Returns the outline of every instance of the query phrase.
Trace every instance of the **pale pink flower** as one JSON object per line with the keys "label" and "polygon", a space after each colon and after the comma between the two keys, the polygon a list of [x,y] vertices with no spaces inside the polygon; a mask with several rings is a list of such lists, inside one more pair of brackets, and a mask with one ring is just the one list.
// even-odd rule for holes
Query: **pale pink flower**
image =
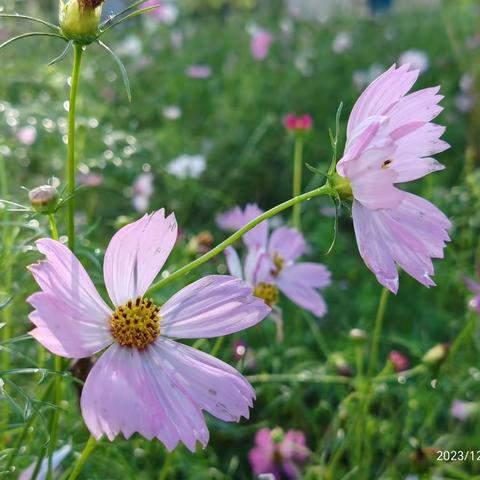
{"label": "pale pink flower", "polygon": [[310,453],[307,447],[304,433],[296,430],[290,430],[285,433],[279,428],[271,430],[267,428],[263,428],[256,433],[255,440],[255,445],[250,451],[248,456],[251,467],[255,475],[268,474],[272,474],[276,480],[281,480],[282,478],[293,479],[301,478],[301,466],[305,463],[308,458]]}
{"label": "pale pink flower", "polygon": [[206,79],[210,77],[212,73],[211,67],[206,65],[192,65],[186,69],[186,75],[192,78],[199,79]]}
{"label": "pale pink flower", "polygon": [[464,280],[465,284],[470,291],[474,294],[475,294],[473,298],[469,301],[469,307],[475,310],[480,314],[480,283],[471,279],[464,277]]}
{"label": "pale pink flower", "polygon": [[252,55],[256,60],[264,60],[268,56],[273,39],[271,33],[266,30],[259,28],[254,31],[252,35],[251,42],[250,46]]}
{"label": "pale pink flower", "polygon": [[[59,467],[63,460],[67,457],[71,450],[71,445],[66,445],[61,448],[55,451],[52,456],[52,467],[54,471]],[[20,473],[18,480],[32,480],[34,474],[37,462],[36,459],[29,467]],[[37,480],[46,480],[48,473],[48,458],[45,458],[42,462],[39,470],[35,478]]]}
{"label": "pale pink flower", "polygon": [[134,209],[138,212],[143,213],[147,211],[149,207],[150,203],[150,199],[154,192],[153,179],[153,174],[149,172],[145,173],[138,175],[133,184],[133,196],[132,201]]}
{"label": "pale pink flower", "polygon": [[347,141],[344,155],[337,165],[337,174],[349,180],[354,198],[352,212],[355,232],[361,256],[383,286],[396,293],[399,285],[396,264],[425,286],[435,285],[430,276],[435,274],[431,258],[443,258],[443,250],[449,238],[447,231],[452,225],[445,215],[433,205],[421,197],[398,189],[394,184],[412,181],[445,167],[430,157],[449,148],[448,144],[440,139],[446,128],[430,122],[443,110],[438,104],[443,97],[438,95],[439,87],[428,88],[407,95],[417,79],[419,72],[406,65],[399,68],[393,66],[373,82],[362,94],[352,110],[347,127]]}
{"label": "pale pink flower", "polygon": [[98,439],[104,434],[112,441],[120,432],[128,439],[135,431],[148,439],[158,438],[170,452],[181,441],[193,452],[197,441],[206,446],[209,436],[202,409],[225,421],[238,421],[242,416],[248,418],[255,394],[253,388],[235,369],[211,356],[174,340],[178,339],[209,338],[230,334],[255,325],[267,315],[270,309],[260,300],[252,296],[252,289],[235,277],[216,275],[204,277],[181,290],[160,306],[144,296],[169,256],[177,237],[177,225],[173,214],[165,218],[164,211],[160,210],[124,227],[114,235],[106,251],[103,268],[105,283],[113,308],[104,302],[79,260],[62,244],[49,238],[37,241],[38,250],[46,256],[46,260],[28,267],[42,290],[29,297],[28,302],[36,309],[28,316],[36,328],[29,333],[54,354],[72,358],[84,358],[106,349],[93,367],[85,383],[81,398],[82,415],[90,432]]}
{"label": "pale pink flower", "polygon": [[17,133],[17,137],[20,142],[25,145],[30,146],[34,144],[37,138],[37,132],[36,128],[30,125],[20,128]]}
{"label": "pale pink flower", "polygon": [[453,417],[461,421],[465,421],[469,419],[472,415],[478,413],[480,410],[480,406],[478,403],[462,401],[462,400],[455,399],[452,403],[450,413]]}
{"label": "pale pink flower", "polygon": [[151,11],[150,14],[161,22],[167,24],[173,24],[177,20],[179,12],[177,6],[172,2],[167,2],[159,0],[149,0],[141,7],[157,6],[157,8]]}
{"label": "pale pink flower", "polygon": [[399,65],[409,65],[411,69],[419,70],[422,74],[429,69],[430,61],[428,55],[424,52],[420,50],[412,49],[404,52],[399,56],[398,61]]}
{"label": "pale pink flower", "polygon": [[[264,299],[267,304],[275,305],[278,300],[278,290],[285,294],[289,299],[301,307],[311,312],[318,317],[324,316],[327,311],[326,303],[317,290],[327,286],[331,283],[329,270],[322,264],[310,262],[297,262],[306,250],[306,243],[302,234],[295,229],[282,226],[276,229],[269,236],[269,221],[264,221],[244,235],[243,240],[248,250],[243,266],[236,251],[233,247],[228,247],[225,252],[228,267],[231,274],[246,281],[250,285],[254,287],[254,294]],[[262,213],[257,205],[249,204],[242,210],[237,207],[217,217],[217,223],[223,230],[237,230]]]}
{"label": "pale pink flower", "polygon": [[80,185],[82,185],[93,188],[101,186],[103,184],[104,178],[102,174],[98,173],[90,172],[91,173],[82,174],[77,177],[77,180]]}
{"label": "pale pink flower", "polygon": [[353,44],[352,38],[350,34],[346,32],[339,32],[334,38],[332,42],[332,48],[333,52],[339,54],[343,53],[351,48]]}

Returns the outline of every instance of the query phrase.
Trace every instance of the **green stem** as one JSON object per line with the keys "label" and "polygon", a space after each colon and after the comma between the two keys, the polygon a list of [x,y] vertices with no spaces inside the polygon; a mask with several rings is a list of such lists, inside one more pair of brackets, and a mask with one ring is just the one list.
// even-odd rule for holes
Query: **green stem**
{"label": "green stem", "polygon": [[175,451],[172,451],[167,454],[164,464],[160,472],[159,479],[157,480],[167,480],[169,474],[172,466],[174,457]]}
{"label": "green stem", "polygon": [[88,440],[81,455],[77,461],[72,472],[68,478],[68,480],[75,480],[81,472],[83,466],[92,452],[97,442],[95,438],[92,434]]}
{"label": "green stem", "polygon": [[[389,290],[384,287],[381,294],[376,316],[370,352],[366,382],[360,378],[359,386],[362,391],[362,399],[360,403],[359,414],[354,426],[355,430],[355,460],[360,470],[359,478],[367,478],[368,461],[362,453],[364,444],[368,442],[365,433],[367,418],[371,400],[372,393],[373,373],[376,366],[380,342],[387,303],[389,295]],[[363,464],[364,459],[366,464]]]}
{"label": "green stem", "polygon": [[224,342],[225,337],[223,336],[219,337],[218,337],[210,353],[212,356],[216,356]]}
{"label": "green stem", "polygon": [[[7,209],[3,210],[3,224],[2,234],[1,253],[3,276],[3,285],[6,295],[10,295],[13,282],[11,251],[12,241],[9,235],[9,228],[8,224],[9,216]],[[5,306],[2,311],[2,318],[4,325],[2,331],[2,339],[5,343],[12,337],[12,307],[11,303]],[[6,165],[4,157],[0,154],[0,193],[2,198],[6,199],[8,196],[8,179],[6,169]],[[2,369],[5,371],[9,369],[10,361],[10,354],[7,349],[4,349],[2,355]],[[5,401],[2,416],[1,424],[3,428],[8,425],[9,417],[9,410]]]}
{"label": "green stem", "polygon": [[[301,135],[297,134],[294,141],[294,156],[293,189],[293,197],[296,197],[300,195],[302,190],[302,178],[303,156],[303,139]],[[301,230],[301,204],[297,203],[293,208],[293,224],[296,229]]]}
{"label": "green stem", "polygon": [[369,362],[367,373],[369,379],[372,377],[374,368],[375,368],[377,361],[379,346],[380,341],[383,327],[383,322],[384,318],[389,295],[389,290],[384,287],[382,291],[377,311],[374,330],[372,340]]}
{"label": "green stem", "polygon": [[258,216],[207,253],[176,271],[167,277],[153,284],[148,291],[147,295],[152,293],[197,268],[224,251],[228,247],[241,238],[246,233],[262,222],[295,205],[311,199],[318,196],[325,195],[335,195],[335,190],[327,185],[323,186],[290,199],[287,201],[278,205]]}
{"label": "green stem", "polygon": [[53,239],[58,241],[59,238],[58,231],[56,224],[55,218],[53,214],[48,214],[49,222]]}
{"label": "green stem", "polygon": [[[56,445],[59,418],[60,414],[59,406],[62,398],[62,384],[60,375],[56,375],[54,381],[54,388],[55,392],[54,399],[54,403],[57,408],[52,413],[50,425],[51,425],[50,434],[50,440],[48,448],[48,469],[47,480],[53,479],[53,465],[52,463]],[[53,214],[49,214],[48,217],[53,239],[58,241],[59,237],[55,218]],[[62,371],[62,359],[58,356],[54,356],[54,367],[55,371],[60,372]],[[39,348],[43,351],[43,347]]]}
{"label": "green stem", "polygon": [[80,72],[83,49],[82,45],[74,44],[74,57],[69,104],[68,127],[67,171],[67,194],[69,197],[67,208],[67,224],[68,246],[73,253],[75,249],[75,202],[74,198],[76,169],[75,154],[75,132],[76,126],[75,121],[76,105],[78,88],[80,76]]}

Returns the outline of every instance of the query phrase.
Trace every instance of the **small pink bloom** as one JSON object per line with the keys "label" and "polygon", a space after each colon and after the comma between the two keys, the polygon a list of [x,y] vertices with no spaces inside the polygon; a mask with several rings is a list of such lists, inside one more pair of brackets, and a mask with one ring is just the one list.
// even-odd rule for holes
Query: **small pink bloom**
{"label": "small pink bloom", "polygon": [[36,140],[37,136],[37,131],[35,127],[31,126],[27,126],[20,128],[17,133],[17,137],[19,141],[23,144],[27,146],[30,146],[34,144]]}
{"label": "small pink bloom", "polygon": [[262,29],[258,29],[252,34],[251,43],[251,52],[253,57],[257,60],[264,60],[268,56],[273,39],[272,35],[266,30]]}
{"label": "small pink bloom", "polygon": [[161,0],[150,0],[142,5],[142,9],[143,7],[158,6],[150,12],[150,15],[154,17],[163,23],[167,24],[171,24],[175,22],[178,16],[178,7],[172,2],[165,2]]}
{"label": "small pink bloom", "polygon": [[239,421],[242,416],[247,418],[255,396],[253,388],[235,369],[214,357],[176,341],[177,339],[212,338],[237,332],[256,324],[268,314],[270,309],[252,294],[252,289],[235,277],[218,275],[204,277],[181,290],[160,306],[144,296],[169,256],[177,237],[177,224],[173,214],[165,218],[164,210],[160,210],[120,229],[112,238],[105,254],[103,270],[105,283],[113,308],[106,304],[78,259],[61,243],[47,238],[36,241],[39,250],[47,259],[29,268],[41,290],[27,299],[34,309],[29,318],[36,327],[29,333],[53,354],[73,358],[84,358],[105,350],[95,363],[85,382],[81,398],[82,415],[90,432],[98,439],[105,434],[111,441],[121,432],[127,439],[136,432],[148,439],[158,438],[170,452],[181,441],[193,452],[198,440],[205,448],[209,435],[202,410],[225,421]]}
{"label": "small pink bloom", "polygon": [[303,432],[294,430],[290,430],[285,433],[279,428],[271,430],[267,428],[263,428],[256,433],[255,440],[255,445],[250,451],[248,456],[251,467],[255,475],[267,474],[271,474],[278,480],[283,478],[292,479],[297,479],[301,477],[301,467],[305,463],[309,456],[309,451],[306,445],[305,436]]}
{"label": "small pink bloom", "polygon": [[399,290],[397,265],[425,286],[436,285],[430,277],[435,273],[431,258],[443,258],[443,250],[449,238],[447,231],[452,226],[447,217],[431,203],[420,197],[396,188],[396,184],[412,181],[443,168],[432,156],[449,148],[448,144],[440,139],[446,128],[430,122],[443,110],[438,104],[443,97],[438,95],[439,87],[429,88],[408,94],[418,77],[418,70],[410,70],[408,64],[398,68],[393,66],[367,87],[354,106],[347,125],[347,140],[344,155],[337,165],[337,174],[349,180],[354,198],[352,212],[355,233],[361,256],[380,283],[395,293]]}
{"label": "small pink bloom", "polygon": [[92,188],[101,186],[102,185],[104,180],[103,175],[102,175],[98,173],[88,173],[86,174],[82,174],[78,176],[77,180],[80,185],[84,185],[88,187],[92,187]]}
{"label": "small pink bloom", "polygon": [[[282,226],[276,229],[269,235],[269,221],[264,221],[244,235],[243,240],[248,250],[243,266],[234,247],[230,247],[225,250],[228,268],[231,274],[239,278],[244,278],[246,282],[254,287],[255,294],[262,298],[270,305],[276,304],[278,291],[282,292],[292,301],[301,307],[311,312],[318,317],[324,316],[327,311],[326,302],[316,290],[327,286],[331,283],[329,270],[322,264],[310,262],[298,262],[299,258],[305,253],[306,243],[302,234],[295,229]],[[243,211],[237,207],[217,217],[217,223],[223,230],[236,230],[242,227],[262,213],[258,206],[254,204],[248,204]]]}
{"label": "small pink bloom", "polygon": [[480,283],[471,279],[464,277],[464,280],[465,284],[470,291],[474,294],[474,296],[469,302],[469,306],[480,314]]}
{"label": "small pink bloom", "polygon": [[150,203],[150,199],[154,192],[153,179],[153,174],[149,172],[140,174],[135,180],[133,186],[133,196],[132,201],[134,209],[138,212],[143,213],[147,211],[149,207]]}
{"label": "small pink bloom", "polygon": [[473,415],[480,411],[480,404],[473,402],[466,402],[461,400],[455,399],[451,406],[450,412],[453,417],[463,422],[469,419]]}
{"label": "small pink bloom", "polygon": [[192,65],[186,69],[186,75],[192,78],[199,79],[206,79],[210,77],[212,73],[211,69],[212,68],[206,65]]}
{"label": "small pink bloom", "polygon": [[334,38],[332,44],[332,49],[335,53],[339,54],[343,53],[351,48],[353,43],[352,38],[350,34],[346,32],[339,32]]}
{"label": "small pink bloom", "polygon": [[389,359],[393,366],[396,372],[400,372],[408,369],[410,365],[410,362],[407,356],[406,356],[402,353],[398,351],[392,350],[389,355]]}
{"label": "small pink bloom", "polygon": [[311,116],[307,114],[301,116],[297,116],[293,114],[289,114],[284,117],[283,122],[286,129],[293,132],[300,132],[307,131],[311,129],[313,124],[313,121]]}

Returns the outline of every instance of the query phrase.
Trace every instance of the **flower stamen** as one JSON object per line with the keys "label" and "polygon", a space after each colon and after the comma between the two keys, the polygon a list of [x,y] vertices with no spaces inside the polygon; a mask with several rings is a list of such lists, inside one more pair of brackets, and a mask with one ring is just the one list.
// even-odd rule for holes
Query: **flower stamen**
{"label": "flower stamen", "polygon": [[263,299],[267,305],[271,306],[278,302],[279,295],[277,287],[274,285],[261,282],[254,289],[254,296]]}
{"label": "flower stamen", "polygon": [[283,268],[285,261],[282,257],[277,254],[274,255],[273,262],[275,267],[276,268],[272,270],[271,273],[274,276],[278,276]]}
{"label": "flower stamen", "polygon": [[151,299],[139,297],[134,300],[129,300],[125,305],[117,307],[111,318],[111,332],[116,341],[121,345],[127,347],[132,347],[141,350],[153,343],[160,333],[160,311],[159,307],[155,305]]}

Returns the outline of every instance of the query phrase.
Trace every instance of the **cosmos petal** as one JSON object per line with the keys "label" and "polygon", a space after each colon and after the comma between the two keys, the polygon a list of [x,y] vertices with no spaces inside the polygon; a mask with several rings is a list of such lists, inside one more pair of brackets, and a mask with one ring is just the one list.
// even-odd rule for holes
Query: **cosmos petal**
{"label": "cosmos petal", "polygon": [[36,309],[28,316],[36,327],[30,334],[49,350],[58,355],[74,358],[80,358],[88,356],[104,348],[113,341],[108,327],[111,311],[99,295],[86,271],[78,260],[67,247],[52,239],[40,239],[37,243],[38,250],[46,256],[46,260],[28,267],[42,290],[30,296],[27,301]]}
{"label": "cosmos petal", "polygon": [[259,322],[268,315],[270,308],[260,299],[253,296],[253,290],[240,279],[230,276],[213,275],[205,277],[189,285],[170,298],[161,308],[161,332],[163,336],[178,338],[210,338],[230,334],[251,327]]}
{"label": "cosmos petal", "polygon": [[122,228],[112,238],[105,253],[104,266],[104,278],[108,293],[115,306],[122,306],[128,301],[144,295],[147,290],[158,274],[168,257],[175,243],[177,236],[177,224],[173,213],[166,218],[162,209],[150,215],[146,215],[141,219]]}
{"label": "cosmos petal", "polygon": [[82,414],[90,432],[98,439],[105,434],[111,441],[121,432],[127,439],[136,432],[148,439],[158,438],[170,452],[182,441],[191,451],[195,451],[197,440],[203,446],[207,445],[209,435],[202,412],[188,390],[178,383],[168,361],[161,358],[158,348],[151,345],[142,351],[132,348],[122,347],[116,344],[108,349],[95,364],[88,377],[82,392],[81,403]]}
{"label": "cosmos petal", "polygon": [[273,231],[270,237],[268,248],[269,253],[273,257],[278,256],[284,260],[289,261],[294,261],[306,252],[306,244],[303,235],[298,231],[296,229],[284,227],[280,227]]}

